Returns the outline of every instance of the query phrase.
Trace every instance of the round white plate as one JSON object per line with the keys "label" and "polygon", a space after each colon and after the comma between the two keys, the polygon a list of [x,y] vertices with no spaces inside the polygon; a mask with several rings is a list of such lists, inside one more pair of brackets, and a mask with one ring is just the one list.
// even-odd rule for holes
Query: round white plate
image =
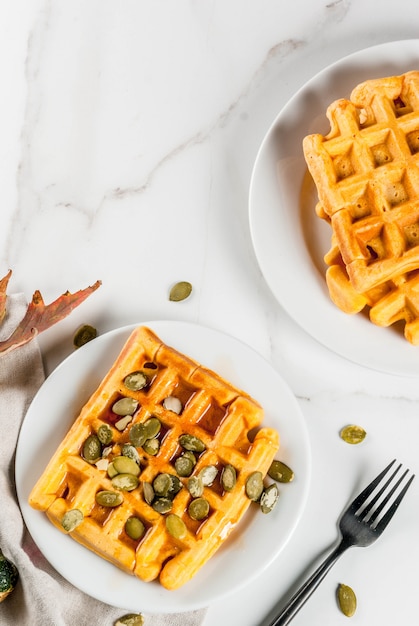
{"label": "round white plate", "polygon": [[249,203],[249,214],[251,233],[256,256],[263,274],[277,300],[294,320],[313,337],[328,348],[354,362],[380,371],[399,375],[414,376],[419,374],[419,347],[414,347],[405,339],[401,328],[379,328],[370,322],[366,313],[350,316],[340,311],[330,300],[325,280],[324,253],[329,249],[331,228],[314,214],[317,194],[306,167],[302,149],[302,141],[305,135],[317,132],[325,135],[331,128],[325,114],[327,106],[337,98],[349,98],[352,88],[366,79],[397,75],[419,68],[419,39],[387,43],[357,52],[333,64],[316,75],[299,90],[279,113],[267,133],[258,152],[251,179]]}
{"label": "round white plate", "polygon": [[32,509],[28,504],[29,493],[84,403],[97,386],[116,357],[134,326],[124,327],[97,338],[72,354],[47,379],[32,403],[23,422],[16,453],[16,483],[19,502],[26,525],[34,540],[46,558],[63,577],[89,595],[111,605],[128,610],[155,613],[181,612],[202,607],[248,583],[273,561],[287,542],[301,517],[308,492],[310,473],[310,448],[304,420],[294,396],[277,372],[259,355],[247,346],[232,337],[194,324],[168,321],[145,322],[165,342],[198,361],[249,393],[262,404],[265,410],[264,424],[275,427],[280,433],[281,445],[278,457],[294,469],[296,478],[292,483],[281,486],[281,497],[274,511],[264,516],[255,505],[226,543],[188,584],[176,591],[166,591],[158,582],[146,583],[121,571],[63,534],[50,523],[44,513]]}

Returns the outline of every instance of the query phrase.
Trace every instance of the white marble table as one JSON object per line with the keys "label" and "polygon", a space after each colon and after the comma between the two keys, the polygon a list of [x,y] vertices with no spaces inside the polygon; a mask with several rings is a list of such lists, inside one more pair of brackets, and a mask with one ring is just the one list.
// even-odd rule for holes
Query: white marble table
{"label": "white marble table", "polygon": [[[18,0],[0,4],[0,74],[3,80],[0,107],[0,193],[1,197],[0,274],[14,270],[9,290],[30,295],[39,288],[48,302],[67,289],[73,292],[101,278],[103,286],[72,315],[39,338],[48,374],[72,351],[72,334],[79,324],[89,321],[102,333],[123,325],[154,319],[189,320],[230,334],[251,346],[269,360],[294,392],[305,418],[312,451],[311,487],[307,504],[298,527],[276,561],[256,581],[209,607],[204,626],[226,623],[243,626],[266,625],[266,616],[302,573],[336,540],[336,517],[361,483],[394,456],[417,472],[419,429],[417,378],[382,373],[350,361],[322,346],[290,318],[272,295],[256,261],[249,230],[248,197],[252,166],[264,134],[282,106],[316,72],[350,53],[379,43],[418,37],[416,0],[377,4],[374,0],[339,0],[330,3],[302,0],[287,3],[268,0],[250,3],[231,0],[161,2],[94,0],[84,1]],[[337,582],[346,582],[357,591],[359,608],[351,623],[413,626],[417,621],[417,583],[419,572],[418,487],[416,483],[383,539],[367,551],[353,551],[344,556],[294,622],[296,626],[335,626],[345,622],[333,599]],[[339,439],[339,429],[348,422],[360,423],[369,434],[359,447],[347,446]],[[171,283],[188,279],[194,286],[193,295],[183,303],[168,302],[167,294]]]}

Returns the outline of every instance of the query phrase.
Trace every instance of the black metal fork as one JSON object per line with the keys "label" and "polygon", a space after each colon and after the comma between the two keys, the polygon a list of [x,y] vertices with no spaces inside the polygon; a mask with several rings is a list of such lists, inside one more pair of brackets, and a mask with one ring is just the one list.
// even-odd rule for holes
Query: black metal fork
{"label": "black metal fork", "polygon": [[338,545],[294,595],[275,619],[271,622],[269,626],[284,626],[292,620],[311,595],[340,556],[351,546],[369,546],[382,534],[396,511],[407,491],[414,477],[407,468],[400,476],[401,463],[387,476],[397,460],[393,460],[359,495],[350,505],[343,514],[340,520],[339,526],[341,534],[341,540]]}

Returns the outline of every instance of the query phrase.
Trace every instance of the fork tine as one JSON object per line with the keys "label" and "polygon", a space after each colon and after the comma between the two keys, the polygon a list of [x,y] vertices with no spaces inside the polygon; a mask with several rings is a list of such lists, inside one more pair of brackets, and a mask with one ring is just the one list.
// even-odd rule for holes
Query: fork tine
{"label": "fork tine", "polygon": [[391,506],[376,526],[375,529],[380,535],[384,530],[392,518],[397,509],[405,495],[412,482],[415,477],[414,473],[408,481],[405,486],[399,494],[398,496]]}
{"label": "fork tine", "polygon": [[[405,470],[404,472],[395,483],[386,496],[378,506],[374,509],[373,513],[369,516],[368,521],[371,525],[375,521],[387,504],[392,496],[400,485],[410,470]],[[371,509],[379,499],[391,482],[400,469],[401,467],[401,463],[387,481],[383,487],[373,499],[365,508],[363,512],[364,520],[368,513]]]}
{"label": "fork tine", "polygon": [[364,489],[352,503],[350,507],[351,511],[355,513],[359,510],[362,505],[373,492],[378,485],[396,461],[395,459]]}

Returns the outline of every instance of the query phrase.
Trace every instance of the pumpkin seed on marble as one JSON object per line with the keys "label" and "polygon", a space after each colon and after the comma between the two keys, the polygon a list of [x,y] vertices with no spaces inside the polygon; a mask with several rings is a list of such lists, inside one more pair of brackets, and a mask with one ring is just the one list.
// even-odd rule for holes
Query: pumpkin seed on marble
{"label": "pumpkin seed on marble", "polygon": [[177,302],[184,300],[189,297],[192,291],[192,286],[190,282],[186,281],[179,281],[171,287],[169,294],[169,300]]}
{"label": "pumpkin seed on marble", "polygon": [[339,584],[338,588],[337,593],[338,604],[341,611],[344,615],[348,617],[352,617],[356,611],[357,605],[357,599],[355,593],[352,588],[348,586],[343,584]]}
{"label": "pumpkin seed on marble", "polygon": [[196,498],[202,496],[202,495],[204,491],[204,484],[202,478],[199,476],[191,476],[188,481],[187,484],[187,488],[192,497]]}
{"label": "pumpkin seed on marble", "polygon": [[101,424],[97,431],[97,436],[102,445],[107,445],[111,442],[113,437],[113,433],[111,427],[107,424]]}
{"label": "pumpkin seed on marble", "polygon": [[119,473],[113,477],[111,482],[113,487],[125,491],[132,491],[139,486],[139,482],[137,477],[130,473]]}
{"label": "pumpkin seed on marble", "polygon": [[125,531],[129,537],[135,540],[137,540],[144,536],[145,530],[145,526],[143,522],[136,516],[132,516],[126,520],[125,527]]}
{"label": "pumpkin seed on marble", "polygon": [[179,437],[179,442],[182,447],[186,450],[194,452],[202,452],[207,448],[204,442],[196,436],[188,434],[184,434]]}
{"label": "pumpkin seed on marble", "polygon": [[259,471],[255,471],[250,474],[246,480],[245,486],[246,496],[253,501],[258,501],[260,498],[264,488],[263,481],[263,474]]}
{"label": "pumpkin seed on marble", "polygon": [[208,516],[210,507],[208,502],[205,498],[199,497],[200,498],[193,499],[190,503],[188,507],[188,513],[191,518],[198,521],[204,519]]}
{"label": "pumpkin seed on marble", "polygon": [[71,509],[66,512],[62,518],[61,522],[63,529],[67,532],[71,532],[83,521],[84,517],[83,513],[78,509]]}
{"label": "pumpkin seed on marble", "polygon": [[294,474],[293,470],[284,463],[278,460],[274,460],[271,465],[267,473],[269,477],[278,482],[283,483],[287,483],[291,482],[294,478]]}
{"label": "pumpkin seed on marble", "polygon": [[138,401],[133,398],[129,397],[123,397],[116,401],[112,406],[112,411],[116,414],[120,416],[132,415],[138,407]]}
{"label": "pumpkin seed on marble", "polygon": [[73,338],[73,345],[78,348],[84,345],[97,337],[97,329],[90,325],[86,324],[78,329],[75,334]]}
{"label": "pumpkin seed on marble", "polygon": [[265,488],[262,493],[260,499],[260,506],[262,513],[267,514],[273,510],[276,505],[279,498],[279,491],[277,485],[273,483]]}
{"label": "pumpkin seed on marble", "polygon": [[82,457],[89,463],[93,464],[101,458],[102,452],[102,446],[100,441],[97,435],[93,434],[88,436],[83,445],[82,452]]}
{"label": "pumpkin seed on marble", "polygon": [[207,465],[209,466],[205,466],[200,470],[199,475],[202,481],[204,486],[211,486],[214,482],[216,478],[218,473],[218,468],[214,465]]}
{"label": "pumpkin seed on marble", "polygon": [[114,624],[114,626],[144,626],[144,617],[140,614],[134,614],[130,613],[132,614],[127,614],[118,619]]}
{"label": "pumpkin seed on marble", "polygon": [[103,490],[96,493],[95,499],[97,503],[102,506],[107,507],[113,508],[122,504],[123,500],[123,495],[119,492],[112,491],[108,490]]}
{"label": "pumpkin seed on marble", "polygon": [[366,435],[366,431],[361,427],[357,425],[351,424],[343,428],[340,432],[340,436],[346,443],[354,445],[361,443],[365,439]]}
{"label": "pumpkin seed on marble", "polygon": [[236,484],[236,470],[231,464],[227,464],[223,469],[221,475],[220,481],[222,486],[225,491],[230,492],[233,490]]}
{"label": "pumpkin seed on marble", "polygon": [[148,383],[148,379],[145,373],[141,371],[136,371],[127,375],[124,379],[124,384],[126,388],[132,391],[137,391],[143,389]]}
{"label": "pumpkin seed on marble", "polygon": [[178,515],[171,513],[166,517],[165,521],[167,530],[171,536],[177,539],[181,539],[185,537],[187,533],[187,529],[184,522]]}

